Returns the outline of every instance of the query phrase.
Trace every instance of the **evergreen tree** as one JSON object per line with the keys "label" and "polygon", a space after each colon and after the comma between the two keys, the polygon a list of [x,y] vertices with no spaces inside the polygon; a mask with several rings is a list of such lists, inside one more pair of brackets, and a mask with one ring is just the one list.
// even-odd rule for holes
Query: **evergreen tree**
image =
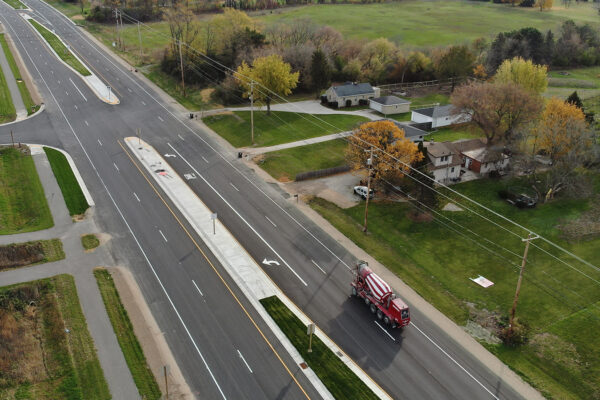
{"label": "evergreen tree", "polygon": [[316,97],[319,98],[321,90],[325,88],[329,85],[331,77],[331,69],[325,54],[322,50],[318,49],[312,53],[311,72],[312,86],[316,93]]}
{"label": "evergreen tree", "polygon": [[577,93],[577,91],[574,91],[566,100],[565,102],[568,103],[575,105],[575,106],[583,111],[584,111],[583,105],[582,102]]}

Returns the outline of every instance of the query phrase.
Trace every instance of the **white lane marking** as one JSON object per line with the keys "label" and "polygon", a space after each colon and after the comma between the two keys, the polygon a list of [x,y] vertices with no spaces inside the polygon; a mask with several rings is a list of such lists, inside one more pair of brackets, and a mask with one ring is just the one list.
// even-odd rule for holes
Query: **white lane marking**
{"label": "white lane marking", "polygon": [[310,261],[320,270],[325,274],[327,273],[313,260]]}
{"label": "white lane marking", "polygon": [[376,321],[374,321],[377,326],[387,334],[385,335],[388,335],[392,340],[396,341],[396,339],[388,332],[387,331],[385,328]]}
{"label": "white lane marking", "polygon": [[182,317],[159,277],[153,265],[150,261],[140,242],[122,212],[98,171],[70,122],[44,78],[20,38],[16,33],[12,25],[8,24],[14,35],[21,44],[30,60],[56,104],[58,108],[89,162],[105,190],[118,213],[132,236],[150,269],[160,285],[162,290],[185,330],[195,349],[199,355],[204,365],[224,400],[227,400],[216,378],[190,332]]}
{"label": "white lane marking", "polygon": [[276,255],[297,278],[297,279],[301,281],[304,286],[309,286],[300,276],[279,254],[256,230],[253,226],[249,224],[247,220],[222,196],[204,177],[196,168],[192,166],[190,162],[186,159],[169,143],[167,145],[193,170],[221,199],[242,221],[252,230],[254,234],[258,236],[265,245]]}
{"label": "white lane marking", "polygon": [[140,102],[145,106],[148,105],[143,101]]}
{"label": "white lane marking", "polygon": [[75,109],[78,110],[78,109],[77,105],[74,105]]}
{"label": "white lane marking", "polygon": [[462,370],[471,378],[477,383],[496,400],[500,398],[495,395],[484,385],[478,380],[468,371],[453,358],[435,342],[419,328],[411,321],[411,325],[416,329],[427,339],[445,355],[456,365]]}
{"label": "white lane marking", "polygon": [[84,122],[86,125],[87,126],[89,126],[89,124],[85,119]]}
{"label": "white lane marking", "polygon": [[158,119],[163,122],[164,122],[164,119],[160,116],[158,116]]}
{"label": "white lane marking", "polygon": [[277,225],[267,216],[264,217],[275,227],[277,227]]}
{"label": "white lane marking", "polygon": [[116,164],[117,163],[113,163],[114,166],[117,171],[119,171],[119,169]]}
{"label": "white lane marking", "polygon": [[180,134],[176,135],[183,141],[185,141],[185,140]]}
{"label": "white lane marking", "polygon": [[[68,97],[69,94],[66,90],[65,92]],[[60,83],[60,82],[59,81],[59,83]]]}
{"label": "white lane marking", "polygon": [[102,145],[102,141],[101,143],[100,139],[97,139],[98,142],[101,147]]}
{"label": "white lane marking", "polygon": [[69,78],[70,82],[72,83],[75,88],[83,98],[87,103],[87,99],[86,98],[80,90],[72,80],[73,79]]}
{"label": "white lane marking", "polygon": [[136,198],[138,202],[141,202],[140,198],[138,196],[134,191],[133,193],[134,197]]}
{"label": "white lane marking", "polygon": [[[132,93],[132,90],[129,88],[126,89],[131,93]],[[118,81],[118,78],[117,79]]]}
{"label": "white lane marking", "polygon": [[192,279],[192,282],[194,286],[195,286],[197,290],[200,294],[202,296],[204,296],[202,292],[198,286],[197,286],[196,282]]}
{"label": "white lane marking", "polygon": [[230,182],[230,184],[235,190],[239,192],[240,191],[234,184]]}
{"label": "white lane marking", "polygon": [[200,157],[207,163],[209,163],[209,161],[203,156]]}
{"label": "white lane marking", "polygon": [[249,373],[253,373],[253,372],[249,365],[246,361],[241,352],[239,351],[241,350],[237,350],[237,351],[239,355],[239,356],[245,364],[248,369],[251,372]]}
{"label": "white lane marking", "polygon": [[167,238],[165,236],[161,230],[160,229],[158,230],[159,232],[163,238],[165,242],[168,242]]}
{"label": "white lane marking", "polygon": [[54,71],[53,70],[49,71],[53,74],[54,74]]}

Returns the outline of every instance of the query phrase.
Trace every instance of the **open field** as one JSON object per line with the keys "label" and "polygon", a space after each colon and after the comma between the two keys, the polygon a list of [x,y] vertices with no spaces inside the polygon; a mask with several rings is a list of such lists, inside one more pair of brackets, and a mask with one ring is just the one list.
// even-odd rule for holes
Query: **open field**
{"label": "open field", "polygon": [[574,4],[566,9],[555,3],[553,10],[541,12],[537,8],[530,9],[488,2],[442,0],[424,1],[408,1],[372,4],[327,4],[278,9],[262,13],[258,13],[256,19],[266,25],[280,22],[287,23],[296,18],[309,18],[320,25],[329,25],[342,33],[345,37],[370,40],[382,37],[390,39],[405,48],[417,48],[443,46],[453,44],[466,44],[479,37],[490,38],[497,33],[527,27],[534,27],[544,31],[552,29],[555,33],[563,21],[571,19],[579,23],[587,22],[597,27],[600,23],[592,3],[584,3]]}
{"label": "open field", "polygon": [[294,180],[297,174],[304,172],[340,166],[345,164],[345,150],[347,146],[347,142],[341,139],[335,140],[303,146],[273,152],[265,153],[262,161],[257,164],[276,179],[282,181],[287,181]]}
{"label": "open field", "polygon": [[147,364],[143,351],[138,341],[127,313],[121,302],[119,295],[109,272],[105,269],[95,269],[94,272],[104,303],[106,309],[120,346],[139,392],[143,399],[150,400],[157,400],[161,398],[161,393],[155,378]]}
{"label": "open field", "polygon": [[313,335],[312,342],[312,353],[308,352],[309,337],[306,333],[307,327],[275,296],[259,300],[263,306],[301,355],[308,365],[315,373],[331,393],[335,399],[358,399],[365,400],[378,398],[361,380],[357,378],[351,370],[317,337]]}
{"label": "open field", "polygon": [[19,243],[0,246],[0,270],[28,266],[61,260],[65,258],[62,243],[60,239],[52,239],[50,240],[42,240],[23,243]]}
{"label": "open field", "polygon": [[[460,325],[466,325],[468,320],[480,324],[489,317],[498,322],[492,330],[500,328],[511,307],[523,249],[521,238],[527,234],[495,218],[499,226],[488,223],[470,212],[439,212],[433,221],[416,223],[412,217],[413,207],[407,203],[376,201],[369,206],[370,234],[365,236],[360,229],[364,215],[364,203],[348,209],[342,209],[317,197],[310,204],[339,230],[391,270],[436,307]],[[600,390],[600,382],[596,378],[600,372],[600,338],[596,333],[600,327],[598,308],[600,293],[598,289],[599,272],[538,241],[537,245],[559,259],[552,258],[534,246],[530,250],[517,315],[530,329],[528,345],[510,348],[492,342],[485,345],[543,392],[558,398],[593,398]],[[600,231],[583,240],[576,236],[567,243],[562,226],[576,225],[582,219],[598,218],[599,212],[588,214],[591,207],[598,207],[596,199],[584,200],[560,199],[533,209],[521,210],[501,200],[496,192],[501,189],[526,185],[519,181],[499,181],[487,179],[459,184],[453,188],[559,244],[595,265],[600,264]],[[495,283],[492,287],[485,289],[468,280],[481,275]],[[567,321],[571,321],[582,329],[572,329]],[[483,212],[484,217],[493,218],[489,212]],[[441,207],[448,201],[441,198]]]}
{"label": "open field", "polygon": [[0,43],[5,54],[9,64],[14,77],[15,77],[23,102],[27,111],[28,115],[30,115],[39,109],[39,105],[36,105],[33,101],[24,80],[22,79],[21,74],[18,68],[12,53],[6,41],[4,34],[0,34]]}
{"label": "open field", "polygon": [[33,19],[29,19],[29,21],[34,27],[44,38],[54,50],[62,60],[78,72],[84,76],[88,76],[92,74],[87,69],[71,52],[55,34],[50,31]]}
{"label": "open field", "polygon": [[12,98],[10,91],[8,87],[5,75],[0,67],[0,123],[9,122],[15,120],[16,116],[16,111],[13,103]]}
{"label": "open field", "polygon": [[45,229],[53,226],[53,220],[32,158],[25,146],[21,149],[8,147],[0,147],[0,234],[11,234],[28,232]]}
{"label": "open field", "polygon": [[[368,121],[365,117],[338,114],[320,115],[318,121],[309,114],[300,114],[289,112],[272,111],[270,116],[264,111],[254,111],[254,118],[255,126],[254,130],[255,144],[259,146],[271,146],[334,133],[346,130],[351,130],[357,123]],[[202,118],[206,124],[235,147],[246,147],[251,145],[250,111],[235,111],[235,112],[210,116]]]}
{"label": "open field", "polygon": [[44,147],[44,150],[47,156],[56,179],[64,198],[68,209],[71,216],[85,213],[85,212],[89,206],[70,166],[64,154],[52,148]]}
{"label": "open field", "polygon": [[45,400],[66,399],[107,400],[111,398],[103,373],[96,355],[96,351],[80,306],[73,278],[69,275],[59,275],[51,278],[0,288],[1,299],[0,316],[3,328],[0,343],[0,399],[26,399]]}

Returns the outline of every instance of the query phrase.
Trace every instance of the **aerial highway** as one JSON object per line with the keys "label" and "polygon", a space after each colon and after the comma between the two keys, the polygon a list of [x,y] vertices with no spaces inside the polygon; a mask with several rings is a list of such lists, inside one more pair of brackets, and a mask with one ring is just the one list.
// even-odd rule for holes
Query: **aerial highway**
{"label": "aerial highway", "polygon": [[[69,20],[41,0],[27,0],[32,16],[62,37],[121,100],[117,106],[102,103],[74,72],[64,66],[43,44],[27,22],[5,4],[0,4],[0,20],[12,37],[45,100],[45,111],[15,125],[0,127],[0,142],[9,143],[11,129],[17,141],[62,147],[72,155],[96,202],[93,218],[112,238],[110,244],[115,263],[130,267],[192,390],[202,399],[319,398],[318,394],[262,321],[208,250],[199,243],[207,258],[202,255],[120,146],[123,139],[141,130],[143,139],[163,154],[175,155],[167,159],[180,175],[193,174],[188,184],[260,265],[265,258],[279,261],[279,266],[261,265],[275,283],[392,397],[402,399],[516,399],[521,397],[415,307],[411,308],[412,325],[402,331],[381,329],[365,306],[349,296],[352,264],[357,260],[297,209],[279,189],[263,182],[233,152],[194,121],[187,121],[187,115],[99,46]],[[229,293],[213,266],[234,290]]]}

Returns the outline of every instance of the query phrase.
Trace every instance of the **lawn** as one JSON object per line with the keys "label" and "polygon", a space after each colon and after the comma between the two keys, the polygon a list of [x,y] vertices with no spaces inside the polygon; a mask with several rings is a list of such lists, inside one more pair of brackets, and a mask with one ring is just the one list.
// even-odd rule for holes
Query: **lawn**
{"label": "lawn", "polygon": [[276,179],[283,181],[294,180],[296,175],[300,173],[310,171],[341,166],[345,164],[345,150],[347,146],[347,142],[341,139],[335,140],[303,146],[273,152],[265,153],[264,158],[259,164],[263,169]]}
{"label": "lawn", "polygon": [[80,306],[73,278],[69,275],[59,275],[54,277],[0,288],[0,297],[2,301],[0,316],[3,322],[2,339],[0,346],[0,360],[2,373],[0,377],[0,399],[28,399],[45,400],[64,399],[109,400],[111,396],[96,354],[96,350]]}
{"label": "lawn", "polygon": [[47,156],[56,179],[63,195],[67,207],[71,216],[83,214],[89,206],[72,170],[67,160],[65,155],[61,152],[52,148],[44,147],[44,150]]}
{"label": "lawn", "polygon": [[[368,121],[365,117],[351,115],[333,114],[313,116],[308,114],[272,111],[270,116],[264,111],[254,111],[254,134],[256,146],[271,146],[334,133],[342,131],[350,130],[358,123]],[[203,121],[211,128],[235,147],[246,147],[251,145],[250,111],[235,111],[235,112],[205,117]]]}
{"label": "lawn", "polygon": [[127,313],[121,302],[119,295],[109,272],[105,269],[95,269],[94,272],[107,312],[128,366],[132,374],[135,383],[142,398],[148,400],[157,400],[161,398],[161,393],[155,378],[147,364],[143,351],[138,341]]}
{"label": "lawn", "polygon": [[321,25],[328,25],[339,31],[347,38],[366,39],[387,38],[408,49],[468,43],[479,37],[489,38],[500,32],[534,26],[544,32],[549,29],[556,32],[563,21],[571,19],[579,23],[587,22],[597,27],[599,23],[597,12],[592,3],[579,2],[566,9],[555,4],[555,9],[543,12],[538,10],[511,6],[507,4],[494,4],[490,2],[439,0],[425,1],[409,1],[369,4],[327,4],[271,10],[265,15],[261,15],[255,18],[267,25],[275,23],[290,23],[293,19],[308,18]]}
{"label": "lawn", "polygon": [[15,9],[25,9],[27,8],[21,1],[17,0],[4,0],[4,2],[8,4]]}
{"label": "lawn", "polygon": [[14,58],[12,52],[9,47],[4,34],[0,34],[0,43],[7,59],[14,77],[17,81],[17,85],[27,112],[29,116],[30,115],[39,109],[39,105],[35,104],[32,99],[29,91],[26,85],[18,68]]}
{"label": "lawn", "polygon": [[425,96],[411,98],[407,97],[411,102],[410,108],[413,109],[424,107],[429,107],[435,105],[433,104],[438,104],[442,105],[449,104],[450,100],[448,95],[442,94],[433,93]]}
{"label": "lawn", "polygon": [[312,342],[312,352],[308,353],[309,337],[306,333],[308,327],[301,322],[275,295],[259,301],[298,351],[307,364],[315,373],[331,393],[335,399],[358,399],[365,400],[378,398],[340,359],[337,355],[332,352],[319,338],[313,335]]}
{"label": "lawn", "polygon": [[9,122],[15,120],[16,116],[16,111],[13,103],[12,98],[4,73],[0,67],[0,123]]}
{"label": "lawn", "polygon": [[480,129],[474,126],[470,125],[461,125],[463,126],[447,127],[438,129],[435,131],[424,137],[424,140],[434,140],[435,142],[454,141],[461,139],[467,139],[482,138],[483,136]]}
{"label": "lawn", "polygon": [[78,72],[84,76],[88,76],[92,74],[89,71],[70,51],[57,36],[33,19],[29,19],[29,21],[55,51],[62,60]]}
{"label": "lawn", "polygon": [[8,147],[0,147],[0,234],[11,234],[28,232],[50,228],[54,223],[32,157],[28,154],[28,150]]}
{"label": "lawn", "polygon": [[[517,237],[505,231],[509,226],[486,211],[478,210],[485,218],[493,218],[501,227],[485,222],[471,212],[443,212],[430,222],[416,222],[410,217],[412,208],[408,203],[374,202],[369,206],[370,234],[365,236],[360,230],[364,215],[364,203],[348,209],[342,209],[317,197],[310,204],[339,230],[395,273],[427,300],[461,326],[478,313],[500,318],[507,315],[512,303],[523,247],[521,239],[527,233],[511,228]],[[600,338],[596,333],[600,327],[600,319],[591,317],[597,314],[600,295],[597,284],[571,268],[575,268],[596,281],[600,281],[600,272],[576,261],[539,241],[536,244],[570,265],[564,265],[535,247],[531,248],[517,313],[521,321],[530,327],[530,344],[516,349],[509,349],[501,345],[487,344],[489,348],[543,392],[559,398],[591,398],[600,391],[600,381],[592,379],[600,370],[598,353]],[[525,187],[525,182],[482,180],[455,185],[455,189],[548,238],[596,265],[600,263],[599,238],[569,243],[563,240],[558,225],[573,221],[592,205],[594,201],[562,199],[527,210],[520,210],[499,199],[496,191],[510,186]],[[585,329],[569,332],[562,328],[561,321],[581,319],[593,324]],[[469,280],[481,275],[495,283],[485,290]],[[565,354],[556,355],[561,349],[577,356],[574,363],[564,366]]]}

